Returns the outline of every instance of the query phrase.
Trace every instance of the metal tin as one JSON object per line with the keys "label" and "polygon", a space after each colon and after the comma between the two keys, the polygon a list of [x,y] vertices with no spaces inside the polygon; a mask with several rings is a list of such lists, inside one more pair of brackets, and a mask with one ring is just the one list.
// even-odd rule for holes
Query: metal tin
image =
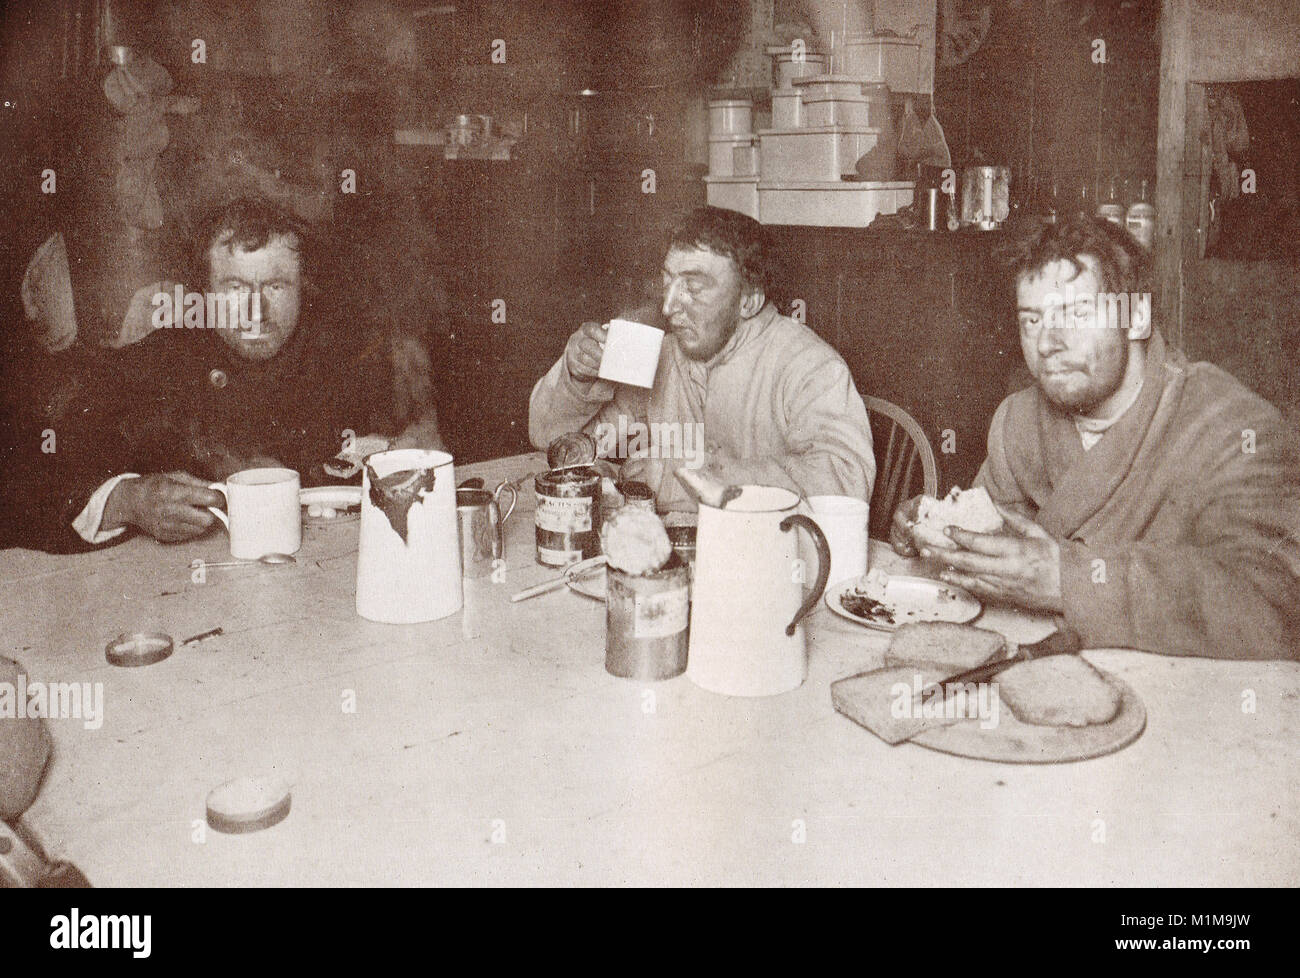
{"label": "metal tin", "polygon": [[1125,227],[1125,210],[1123,206],[1117,202],[1108,202],[1099,206],[1096,213],[1097,217],[1108,221],[1122,228]]}
{"label": "metal tin", "polygon": [[1154,240],[1156,212],[1154,206],[1145,201],[1137,201],[1130,205],[1127,211],[1125,223],[1127,229],[1148,251],[1152,248]]}
{"label": "metal tin", "polygon": [[1009,216],[1010,168],[993,166],[967,167],[963,173],[963,189],[961,203],[961,224],[973,225],[982,230],[992,230],[998,228]]}
{"label": "metal tin", "polygon": [[927,231],[945,231],[947,227],[947,196],[938,188],[933,187],[926,190],[925,207],[924,212]]}
{"label": "metal tin", "polygon": [[643,509],[650,512],[655,512],[655,498],[654,493],[646,483],[637,481],[629,481],[616,484],[616,489],[624,497],[624,506],[635,509]]}
{"label": "metal tin", "polygon": [[536,504],[535,517],[537,562],[548,566],[562,566],[599,555],[600,506],[601,476],[594,468],[587,467],[556,470],[535,476]]}
{"label": "metal tin", "polygon": [[666,525],[666,531],[674,551],[680,559],[693,567],[696,553],[696,543],[698,527],[694,524],[683,524],[679,525]]}
{"label": "metal tin", "polygon": [[137,632],[139,633],[123,633],[105,646],[106,660],[113,665],[123,667],[137,667],[151,665],[168,658],[173,653],[173,639],[164,633]]}
{"label": "metal tin", "polygon": [[680,675],[686,670],[690,603],[689,567],[674,554],[663,569],[650,575],[630,575],[611,567],[607,568],[606,613],[607,626],[605,667],[607,672],[618,677],[644,680],[662,680]]}

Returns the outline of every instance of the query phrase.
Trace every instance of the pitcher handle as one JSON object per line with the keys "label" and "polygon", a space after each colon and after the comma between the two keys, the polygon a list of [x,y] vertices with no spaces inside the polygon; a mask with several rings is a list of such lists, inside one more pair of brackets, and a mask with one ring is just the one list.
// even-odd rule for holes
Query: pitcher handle
{"label": "pitcher handle", "polygon": [[[229,517],[227,513],[215,507],[207,507],[208,510],[215,515],[229,532],[230,527]],[[213,483],[208,486],[209,489],[220,492],[227,499],[227,508],[229,508],[229,499],[227,486],[223,483]]]}
{"label": "pitcher handle", "polygon": [[498,498],[503,489],[508,489],[511,495],[511,500],[509,506],[499,517],[500,523],[504,524],[511,514],[518,501],[519,494],[518,490],[514,484],[508,480],[503,480],[496,488],[493,493],[493,497],[497,502],[498,507],[501,505]]}
{"label": "pitcher handle", "polygon": [[787,636],[793,636],[798,623],[813,610],[821,599],[828,581],[830,569],[830,553],[829,546],[821,529],[815,521],[806,515],[796,513],[785,518],[779,525],[779,529],[784,532],[798,526],[808,531],[812,536],[818,555],[818,573],[812,592],[798,611],[786,629]]}

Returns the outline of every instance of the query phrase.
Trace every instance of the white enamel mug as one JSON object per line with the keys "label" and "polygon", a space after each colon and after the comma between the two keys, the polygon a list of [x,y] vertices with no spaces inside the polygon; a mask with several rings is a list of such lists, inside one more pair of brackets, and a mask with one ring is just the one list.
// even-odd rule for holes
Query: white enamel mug
{"label": "white enamel mug", "polygon": [[649,389],[653,387],[665,331],[649,325],[624,319],[613,319],[609,323],[598,376],[603,379]]}
{"label": "white enamel mug", "polygon": [[[831,565],[829,580],[832,585],[848,579],[861,577],[867,573],[869,505],[867,501],[859,498],[839,495],[819,495],[808,497],[805,509],[822,530],[830,547]],[[801,556],[810,567],[816,552],[806,540],[801,547]]]}
{"label": "white enamel mug", "polygon": [[285,468],[255,468],[234,473],[223,483],[213,483],[208,488],[221,492],[227,499],[226,512],[210,507],[210,511],[221,520],[229,532],[231,557],[238,559],[256,559],[268,553],[294,554],[301,546],[300,480],[297,471]]}

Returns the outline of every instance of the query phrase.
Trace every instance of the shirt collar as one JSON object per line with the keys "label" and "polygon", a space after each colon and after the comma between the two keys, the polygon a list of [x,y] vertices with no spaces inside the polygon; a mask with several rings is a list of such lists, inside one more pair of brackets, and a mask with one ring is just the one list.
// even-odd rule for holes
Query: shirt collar
{"label": "shirt collar", "polygon": [[776,309],[771,303],[767,303],[756,315],[739,323],[735,331],[721,350],[705,363],[695,363],[706,370],[710,370],[728,362],[745,346],[759,336],[778,315]]}
{"label": "shirt collar", "polygon": [[1118,422],[1137,402],[1145,385],[1145,375],[1122,409],[1112,417],[1107,419],[1098,419],[1080,415],[1074,415],[1073,420],[1077,429],[1081,432],[1099,433],[1107,430]]}

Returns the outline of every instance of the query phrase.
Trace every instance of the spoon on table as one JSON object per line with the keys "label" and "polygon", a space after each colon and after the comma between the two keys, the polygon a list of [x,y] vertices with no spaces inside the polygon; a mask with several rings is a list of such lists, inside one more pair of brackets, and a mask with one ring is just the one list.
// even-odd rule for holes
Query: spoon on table
{"label": "spoon on table", "polygon": [[241,566],[250,566],[258,564],[273,566],[296,564],[296,559],[293,555],[273,552],[265,554],[253,560],[246,560],[206,563],[202,566],[209,568],[232,567]]}

